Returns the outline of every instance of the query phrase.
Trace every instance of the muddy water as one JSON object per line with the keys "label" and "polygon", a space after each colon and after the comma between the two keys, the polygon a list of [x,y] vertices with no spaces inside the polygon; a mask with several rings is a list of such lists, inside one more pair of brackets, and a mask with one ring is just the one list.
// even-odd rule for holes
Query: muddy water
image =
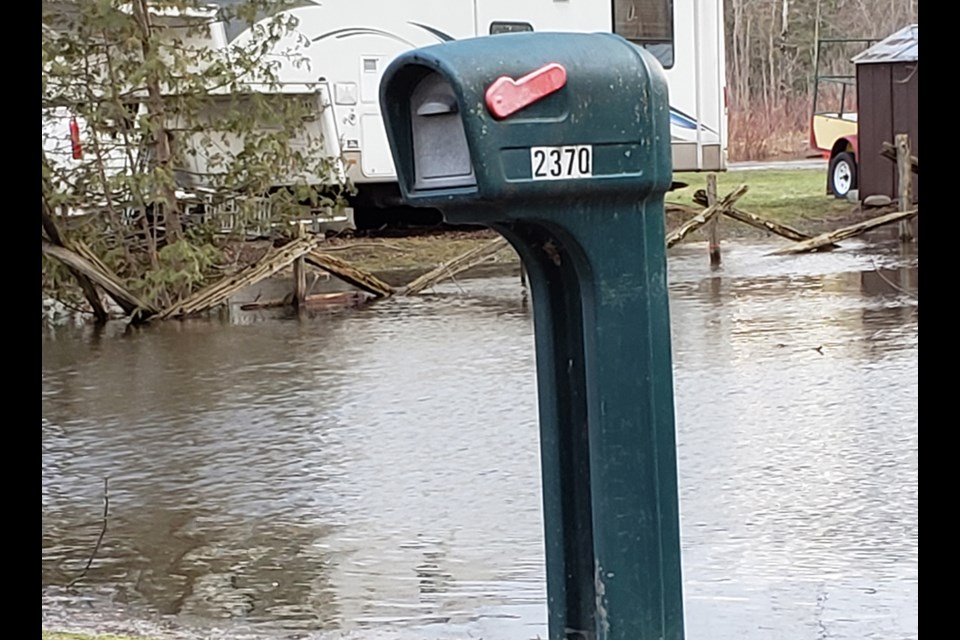
{"label": "muddy water", "polygon": [[[515,277],[460,281],[429,295],[301,321],[263,314],[228,323],[172,323],[143,332],[63,330],[42,335],[42,614],[45,627],[141,631],[164,637],[466,638],[507,639],[544,637],[546,619],[532,322]],[[767,257],[768,245],[727,245],[723,270],[710,273],[703,245],[689,245],[674,253],[670,263],[688,638],[904,638],[918,635],[918,259],[915,255],[874,248],[789,258]],[[92,566],[80,583],[67,587],[83,568],[100,532],[104,477],[109,478],[109,527]]]}

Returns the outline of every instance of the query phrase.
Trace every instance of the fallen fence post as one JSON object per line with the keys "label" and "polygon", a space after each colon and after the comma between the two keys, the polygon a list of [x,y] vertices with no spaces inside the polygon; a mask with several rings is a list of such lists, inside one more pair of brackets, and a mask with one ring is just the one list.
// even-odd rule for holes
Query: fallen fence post
{"label": "fallen fence post", "polygon": [[875,218],[819,235],[813,238],[773,252],[769,255],[783,255],[810,252],[841,240],[856,236],[882,226],[903,220],[908,220],[918,215],[918,209],[890,213]]}

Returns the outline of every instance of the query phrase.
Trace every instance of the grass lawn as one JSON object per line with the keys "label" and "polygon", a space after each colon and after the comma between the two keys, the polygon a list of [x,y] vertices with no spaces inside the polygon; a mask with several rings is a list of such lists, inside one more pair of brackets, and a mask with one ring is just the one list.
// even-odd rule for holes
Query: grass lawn
{"label": "grass lawn", "polygon": [[[826,194],[826,174],[824,170],[814,169],[810,170],[766,170],[727,172],[718,174],[718,190],[721,197],[741,184],[747,184],[750,190],[738,202],[739,208],[773,220],[805,228],[810,226],[809,222],[831,221],[848,216],[855,207],[845,200],[839,200]],[[667,194],[667,201],[690,205],[695,190],[706,188],[706,173],[677,173],[673,180],[690,184],[687,188]]]}

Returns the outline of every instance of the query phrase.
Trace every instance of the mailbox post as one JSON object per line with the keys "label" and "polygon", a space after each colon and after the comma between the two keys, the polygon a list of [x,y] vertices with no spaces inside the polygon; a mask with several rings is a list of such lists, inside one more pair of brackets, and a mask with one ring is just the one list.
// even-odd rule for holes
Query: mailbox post
{"label": "mailbox post", "polygon": [[386,71],[381,86],[381,102],[403,196],[408,204],[440,208],[448,222],[484,223],[502,233],[517,250],[529,271],[536,333],[550,639],[680,640],[683,626],[674,417],[662,198],[672,182],[667,87],[660,65],[643,50],[612,34],[524,33],[477,38],[414,50],[397,58]]}

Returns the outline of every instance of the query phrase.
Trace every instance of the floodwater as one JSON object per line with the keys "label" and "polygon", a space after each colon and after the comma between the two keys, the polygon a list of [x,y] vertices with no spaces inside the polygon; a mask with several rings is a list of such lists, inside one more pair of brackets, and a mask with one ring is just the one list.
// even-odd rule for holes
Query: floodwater
{"label": "floodwater", "polygon": [[[113,630],[183,638],[280,638],[519,639],[544,637],[546,616],[532,318],[516,277],[461,280],[430,295],[299,320],[263,313],[228,322],[174,322],[142,331],[63,329],[42,334],[42,613],[44,628]],[[691,639],[888,639],[918,637],[918,254],[856,244],[840,253],[769,257],[770,244],[726,244],[723,269],[711,273],[703,244],[674,250],[670,264],[687,637]],[[108,528],[88,572],[76,585],[101,530],[105,478],[109,478]]]}

